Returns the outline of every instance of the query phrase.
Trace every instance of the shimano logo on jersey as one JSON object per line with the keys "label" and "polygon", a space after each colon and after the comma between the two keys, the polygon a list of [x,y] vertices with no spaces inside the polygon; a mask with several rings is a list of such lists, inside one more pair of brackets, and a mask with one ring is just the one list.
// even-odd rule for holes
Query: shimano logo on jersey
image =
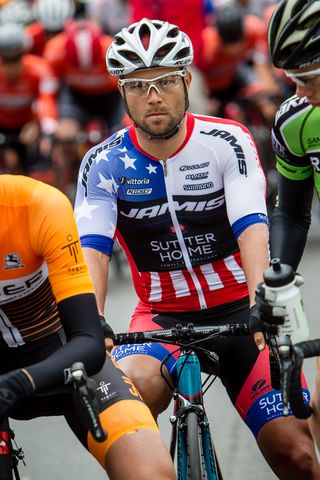
{"label": "shimano logo on jersey", "polygon": [[[173,204],[175,211],[200,212],[212,210],[221,206],[224,202],[224,193],[216,198],[205,201],[186,201],[181,204],[177,201],[174,201]],[[132,208],[127,212],[121,210],[120,213],[122,215],[129,218],[134,218],[139,220],[145,218],[153,218],[158,216],[165,215],[169,210],[169,203],[165,203],[160,205],[155,205],[139,209],[140,208]]]}
{"label": "shimano logo on jersey", "polygon": [[221,138],[225,140],[230,144],[234,151],[236,155],[238,162],[238,166],[240,174],[247,176],[247,167],[244,154],[241,145],[239,145],[235,136],[230,134],[231,133],[227,131],[214,129],[208,132],[200,131],[200,133],[210,136],[217,137]]}
{"label": "shimano logo on jersey", "polygon": [[181,171],[193,170],[198,169],[205,168],[209,166],[209,162],[205,162],[200,164],[182,165],[179,169]]}
{"label": "shimano logo on jersey", "polygon": [[208,183],[201,184],[183,185],[183,189],[186,191],[192,191],[208,189],[213,187],[213,182],[206,182]]}
{"label": "shimano logo on jersey", "polygon": [[129,177],[122,176],[120,182],[123,186],[124,184],[133,185],[146,185],[150,184],[150,179],[148,178],[127,178]]}
{"label": "shimano logo on jersey", "polygon": [[119,135],[121,136],[118,136],[113,140],[111,142],[97,148],[89,157],[87,161],[84,166],[82,174],[81,183],[85,190],[85,197],[88,194],[87,189],[88,176],[93,163],[100,154],[104,151],[118,146],[122,143],[123,135]]}

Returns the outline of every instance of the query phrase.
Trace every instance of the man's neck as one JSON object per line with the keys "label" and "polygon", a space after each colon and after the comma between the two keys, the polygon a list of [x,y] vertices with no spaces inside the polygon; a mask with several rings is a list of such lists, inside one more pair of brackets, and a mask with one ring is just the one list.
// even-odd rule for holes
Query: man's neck
{"label": "man's neck", "polygon": [[171,156],[180,148],[184,141],[186,137],[187,133],[187,118],[186,115],[181,123],[178,131],[173,137],[166,140],[162,139],[149,139],[147,134],[140,129],[136,127],[136,134],[138,143],[141,148],[146,152],[152,156],[158,159],[165,160]]}

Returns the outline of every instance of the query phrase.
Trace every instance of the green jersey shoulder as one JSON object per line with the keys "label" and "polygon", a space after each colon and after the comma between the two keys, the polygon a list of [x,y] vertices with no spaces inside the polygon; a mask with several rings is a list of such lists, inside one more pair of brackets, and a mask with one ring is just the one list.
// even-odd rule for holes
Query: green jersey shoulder
{"label": "green jersey shoulder", "polygon": [[276,155],[276,164],[278,171],[288,179],[297,180],[303,180],[313,175],[315,176],[315,184],[319,193],[320,189],[320,107],[314,107],[310,105],[305,97],[301,98],[295,95],[286,100],[280,107],[276,115],[274,125],[272,131],[272,137],[273,149]]}

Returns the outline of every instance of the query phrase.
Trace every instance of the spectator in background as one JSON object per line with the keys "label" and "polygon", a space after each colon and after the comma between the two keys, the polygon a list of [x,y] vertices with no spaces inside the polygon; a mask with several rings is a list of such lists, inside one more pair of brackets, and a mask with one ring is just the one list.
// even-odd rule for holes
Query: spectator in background
{"label": "spectator in background", "polygon": [[58,103],[58,125],[56,135],[57,142],[53,157],[54,166],[57,174],[57,186],[71,198],[73,194],[73,187],[79,167],[79,134],[93,119],[101,122],[104,133],[111,132],[121,124],[124,115],[124,111],[116,79],[111,77],[105,70],[105,54],[112,40],[109,36],[103,35],[99,27],[91,20],[73,20],[66,24],[64,31],[50,40],[47,44],[44,51],[44,57],[48,62],[60,84],[60,89]]}
{"label": "spectator in background", "polygon": [[[243,15],[241,9],[235,5],[228,4],[217,9],[215,26],[207,26],[203,31],[204,52],[201,66],[204,72],[208,87],[210,96],[213,100],[211,114],[222,114],[224,103],[242,95],[250,95],[254,92],[265,92],[270,95],[279,95],[281,91],[275,77],[271,71],[264,25],[262,20],[255,16]],[[274,114],[273,110],[270,115]]]}
{"label": "spectator in background", "polygon": [[[5,145],[2,149],[2,169],[10,173],[31,173],[35,163],[40,163],[46,166],[47,158],[50,148],[50,136],[54,133],[57,121],[56,102],[55,96],[57,88],[57,84],[47,63],[44,59],[26,53],[30,45],[30,37],[22,26],[18,24],[9,24],[0,26],[0,131]],[[26,147],[35,157],[26,156]],[[39,145],[39,151],[35,152],[35,146]]]}
{"label": "spectator in background", "polygon": [[124,27],[128,25],[129,17],[128,4],[128,0],[92,0],[87,3],[86,10],[87,16],[91,19],[95,21],[101,28],[103,32],[111,36],[115,35],[119,31]]}
{"label": "spectator in background", "polygon": [[75,13],[75,5],[74,0],[35,0],[32,5],[33,17],[35,21],[28,27],[28,31],[32,37],[33,41],[30,53],[42,56],[46,43],[50,39],[62,31],[67,20],[71,19]]}

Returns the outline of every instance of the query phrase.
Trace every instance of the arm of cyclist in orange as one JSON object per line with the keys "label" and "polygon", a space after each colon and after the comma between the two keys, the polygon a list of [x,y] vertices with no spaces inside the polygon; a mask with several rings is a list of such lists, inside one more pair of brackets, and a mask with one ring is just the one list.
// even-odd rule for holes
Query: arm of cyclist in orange
{"label": "arm of cyclist in orange", "polygon": [[[90,273],[93,280],[94,287],[99,313],[104,316],[104,310],[108,284],[108,277],[110,257],[102,252],[87,247],[83,247],[83,251],[86,262],[89,268]],[[113,347],[113,341],[109,338],[105,338],[105,345],[107,350],[110,351]]]}
{"label": "arm of cyclist in orange", "polygon": [[[242,264],[248,287],[250,303],[251,308],[255,303],[255,291],[257,284],[263,281],[263,272],[269,267],[268,248],[268,240],[269,236],[268,231],[268,225],[259,223],[250,226],[241,233],[238,239],[238,244],[240,249]],[[264,335],[262,332],[254,332],[254,338],[255,342],[260,351],[266,346]]]}

